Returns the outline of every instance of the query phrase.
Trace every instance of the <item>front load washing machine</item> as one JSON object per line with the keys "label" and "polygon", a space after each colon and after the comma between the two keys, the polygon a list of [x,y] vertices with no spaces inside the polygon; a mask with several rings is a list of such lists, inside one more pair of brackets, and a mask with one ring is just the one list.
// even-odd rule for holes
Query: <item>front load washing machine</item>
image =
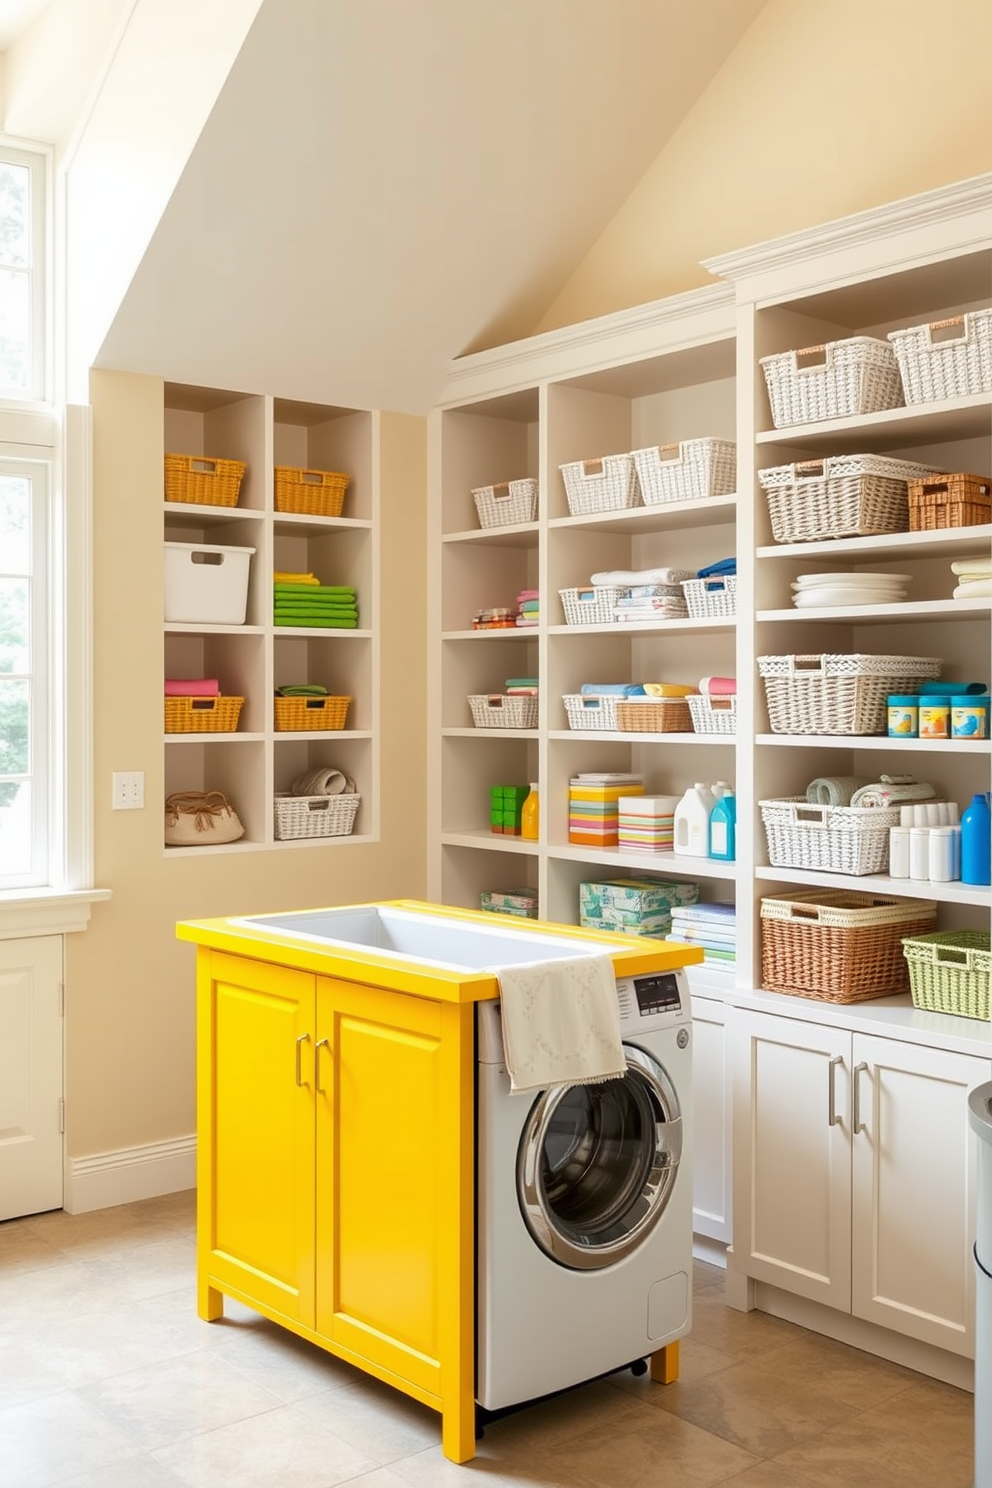
{"label": "front load washing machine", "polygon": [[692,1204],[690,1168],[691,1020],[688,989],[683,972],[665,972],[616,980],[627,1073],[605,1083],[553,1088],[538,1095],[512,1094],[504,1062],[499,1002],[478,1004],[477,1131],[478,1236],[476,1398],[481,1407],[493,1411],[540,1397],[629,1364],[685,1334],[691,1321]]}

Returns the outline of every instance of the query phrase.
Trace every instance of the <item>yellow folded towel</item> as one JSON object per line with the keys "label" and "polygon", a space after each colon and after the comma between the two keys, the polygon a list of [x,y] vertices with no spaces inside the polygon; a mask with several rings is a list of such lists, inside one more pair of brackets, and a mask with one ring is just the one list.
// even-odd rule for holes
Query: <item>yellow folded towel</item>
{"label": "yellow folded towel", "polygon": [[273,575],[274,582],[281,583],[296,583],[312,585],[319,585],[319,579],[312,573],[295,573],[279,571],[275,571]]}
{"label": "yellow folded towel", "polygon": [[648,696],[658,697],[679,698],[698,694],[698,687],[691,685],[646,682],[643,684],[645,692]]}

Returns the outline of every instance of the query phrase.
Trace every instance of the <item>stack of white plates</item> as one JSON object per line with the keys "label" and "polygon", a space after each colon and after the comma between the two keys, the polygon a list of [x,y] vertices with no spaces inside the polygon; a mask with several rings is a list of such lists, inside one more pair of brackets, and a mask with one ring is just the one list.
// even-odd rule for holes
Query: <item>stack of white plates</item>
{"label": "stack of white plates", "polygon": [[898,603],[906,598],[906,588],[911,576],[903,574],[859,572],[845,573],[823,573],[799,575],[791,586],[794,591],[793,602],[796,607],[805,608],[840,606],[857,606]]}

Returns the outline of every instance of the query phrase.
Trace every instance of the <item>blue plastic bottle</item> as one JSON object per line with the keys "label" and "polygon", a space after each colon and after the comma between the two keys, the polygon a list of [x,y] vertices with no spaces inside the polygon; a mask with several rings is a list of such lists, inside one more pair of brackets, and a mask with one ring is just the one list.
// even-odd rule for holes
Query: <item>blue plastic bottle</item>
{"label": "blue plastic bottle", "polygon": [[710,858],[734,861],[736,854],[736,799],[733,791],[727,788],[714,805],[710,814],[708,841]]}
{"label": "blue plastic bottle", "polygon": [[992,880],[990,873],[992,854],[992,815],[986,793],[975,793],[970,804],[961,816],[961,882],[974,885],[989,885]]}

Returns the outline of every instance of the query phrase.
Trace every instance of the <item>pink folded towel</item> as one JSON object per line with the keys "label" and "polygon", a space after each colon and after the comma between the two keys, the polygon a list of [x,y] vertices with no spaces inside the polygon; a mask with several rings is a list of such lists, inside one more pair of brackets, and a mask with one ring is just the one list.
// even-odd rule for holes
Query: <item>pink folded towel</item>
{"label": "pink folded towel", "polygon": [[736,678],[726,677],[705,677],[700,679],[699,690],[702,695],[711,697],[720,696],[736,696],[737,688]]}
{"label": "pink folded towel", "polygon": [[197,697],[220,696],[219,680],[215,678],[209,679],[165,679],[165,696],[188,696]]}

